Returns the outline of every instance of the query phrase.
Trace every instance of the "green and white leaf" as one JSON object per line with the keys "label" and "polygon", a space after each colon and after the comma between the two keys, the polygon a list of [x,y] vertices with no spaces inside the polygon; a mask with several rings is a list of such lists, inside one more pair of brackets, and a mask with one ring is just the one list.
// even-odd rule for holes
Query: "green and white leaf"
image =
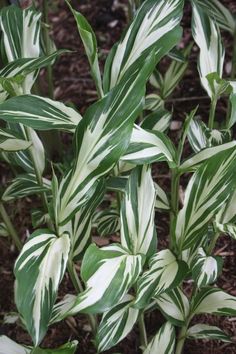
{"label": "green and white leaf", "polygon": [[0,237],[6,237],[10,236],[9,232],[5,223],[1,222],[0,223]]}
{"label": "green and white leaf", "polygon": [[231,108],[229,120],[228,119],[227,124],[226,128],[228,129],[231,129],[234,125],[236,121],[236,81],[232,81],[230,82],[232,91],[230,95],[230,100]]}
{"label": "green and white leaf", "polygon": [[14,179],[13,180],[10,185],[5,191],[2,196],[2,200],[7,202],[12,200],[21,198],[29,196],[35,194],[45,192],[49,192],[51,188],[51,184],[49,180],[45,178],[42,179],[43,184],[42,186],[38,185],[38,183],[34,174],[22,174],[24,175],[19,175]]}
{"label": "green and white leaf", "polygon": [[161,132],[164,132],[169,128],[171,119],[172,118],[172,114],[166,110],[162,109],[158,109],[145,117],[145,118],[141,125],[143,129],[153,130]]}
{"label": "green and white leaf", "polygon": [[236,224],[236,188],[231,195],[230,199],[228,201],[225,205],[219,212],[216,217],[216,222],[219,224],[225,225],[226,224]]}
{"label": "green and white leaf", "polygon": [[0,128],[0,151],[13,152],[24,150],[28,149],[32,144],[32,142],[21,139],[17,134],[9,130]]}
{"label": "green and white leaf", "polygon": [[170,203],[168,198],[164,190],[156,183],[154,183],[155,188],[156,192],[156,197],[155,208],[159,209],[168,210],[170,209]]}
{"label": "green and white leaf", "polygon": [[125,295],[123,299],[116,305],[110,310],[105,313],[104,314],[99,325],[96,340],[98,352],[102,352],[114,346],[127,336],[132,329],[137,320],[140,311],[132,307],[133,296],[129,295]]}
{"label": "green and white leaf", "polygon": [[202,314],[200,313],[207,314],[205,313],[225,316],[236,316],[236,297],[230,295],[218,288],[212,288],[208,287],[210,288],[205,288],[200,291],[195,298],[193,304],[193,310],[192,308],[194,314]]}
{"label": "green and white leaf", "polygon": [[187,338],[194,339],[202,339],[215,340],[219,340],[227,343],[231,343],[232,341],[230,337],[223,331],[219,328],[218,327],[205,324],[196,324],[188,329],[187,334]]}
{"label": "green and white leaf", "polygon": [[225,234],[229,235],[231,237],[236,240],[236,226],[235,224],[227,223],[225,224],[221,224],[217,222],[214,223],[216,224],[214,224],[217,230],[222,233]]}
{"label": "green and white leaf", "polygon": [[197,256],[194,258],[190,268],[191,268],[192,272],[192,276],[198,287],[199,288],[209,285],[215,282],[216,282],[217,279],[222,269],[223,263],[223,261],[221,257],[213,256],[208,256],[203,249],[204,248],[199,248]]}
{"label": "green and white leaf", "polygon": [[31,353],[31,349],[17,343],[12,340],[6,336],[5,335],[1,335],[0,338],[0,354],[29,354]]}
{"label": "green and white leaf", "polygon": [[122,299],[127,292],[137,280],[142,270],[142,262],[143,260],[141,255],[130,255],[123,247],[118,244],[111,245],[100,249],[92,243],[87,250],[82,261],[81,276],[86,285],[86,290],[78,295],[76,301],[71,310],[68,311],[67,315],[72,315],[79,312],[92,313],[101,313],[110,309],[118,302]]}
{"label": "green and white leaf", "polygon": [[[202,85],[208,94],[211,99],[212,99],[214,95],[207,79],[206,76],[213,73],[217,73],[220,79],[222,77],[224,58],[225,52],[222,44],[220,32],[217,25],[209,16],[206,12],[193,1],[192,2],[193,13],[192,24],[192,31],[194,39],[200,50],[198,68]],[[217,91],[217,83],[215,83],[215,91]]]}
{"label": "green and white leaf", "polygon": [[103,94],[102,83],[100,69],[99,67],[97,43],[96,36],[91,26],[88,22],[86,18],[80,13],[72,9],[72,8],[69,3],[70,2],[67,2],[73,14],[76,21],[78,30],[86,52],[87,56],[91,69],[91,73],[97,88],[99,94],[102,98]]}
{"label": "green and white leaf", "polygon": [[183,6],[183,0],[146,0],[137,11],[133,21],[128,29],[124,34],[120,42],[113,47],[106,61],[104,76],[104,89],[106,93],[117,84],[126,73],[129,68],[139,60],[140,60],[144,63],[149,52],[153,49],[155,52],[157,62],[177,44],[180,39],[181,33],[179,25],[182,16]]}
{"label": "green and white leaf", "polygon": [[24,246],[15,264],[15,275],[16,279],[15,296],[16,305],[25,322],[26,327],[32,338],[35,345],[39,344],[45,335],[51,316],[54,304],[56,299],[58,287],[64,274],[70,248],[70,241],[68,235],[62,235],[59,239],[48,230],[38,230],[32,234],[28,241]]}
{"label": "green and white leaf", "polygon": [[50,324],[53,324],[59,322],[65,318],[68,312],[74,305],[76,301],[76,295],[68,294],[66,295],[65,295],[63,299],[54,305],[50,322]]}
{"label": "green and white leaf", "polygon": [[177,288],[157,296],[156,298],[156,302],[158,306],[158,307],[167,320],[171,322],[173,325],[178,326],[183,326],[189,314],[190,307],[188,298],[187,297],[181,289],[177,287]]}
{"label": "green and white leaf", "polygon": [[142,254],[149,257],[155,252],[156,248],[157,240],[154,221],[155,215],[155,210],[156,192],[151,173],[151,168],[147,165],[136,167],[131,173],[126,188],[126,192],[121,204],[121,244],[133,254]]}
{"label": "green and white leaf", "polygon": [[207,128],[205,124],[199,119],[195,119],[193,118],[190,123],[187,135],[188,136],[188,140],[194,152],[197,153],[205,148],[209,147],[208,141],[206,136],[206,132]]}
{"label": "green and white leaf", "polygon": [[158,95],[154,93],[151,93],[147,95],[146,94],[144,108],[145,110],[154,111],[154,112],[158,110],[163,110],[164,108],[164,102],[162,98]]}
{"label": "green and white leaf", "polygon": [[176,152],[174,146],[168,137],[164,133],[156,131],[149,131],[142,128],[135,124],[131,137],[130,144],[126,152],[121,158],[121,160],[136,164],[147,164],[159,161],[167,161],[171,166],[175,166]]}
{"label": "green and white leaf", "polygon": [[152,354],[156,353],[161,354],[172,354],[174,353],[176,338],[175,332],[175,328],[168,322],[166,322],[160,329],[153,339],[152,340],[148,345],[143,354]]}
{"label": "green and white leaf", "polygon": [[207,228],[209,223],[228,199],[230,196],[232,191],[235,187],[236,179],[236,171],[235,160],[236,150],[234,146],[233,148],[223,151],[205,161],[197,171],[193,175],[190,180],[185,193],[184,205],[178,215],[176,223],[176,241],[180,250],[189,249],[193,244],[197,244],[201,239],[202,235],[207,234]]}
{"label": "green and white leaf", "polygon": [[21,95],[23,96],[14,97],[0,104],[0,118],[8,122],[13,123],[20,123],[25,125],[34,129],[41,130],[61,129],[63,130],[74,131],[77,126],[82,119],[81,115],[77,111],[72,108],[67,106],[60,102],[55,101],[50,99],[38,96],[32,95]]}
{"label": "green and white leaf", "polygon": [[162,294],[163,293],[168,290],[170,290],[179,285],[179,284],[185,277],[187,273],[188,269],[186,263],[182,261],[178,261],[174,255],[170,250],[166,249],[156,253],[152,256],[149,262],[149,269],[142,274],[138,281],[137,286],[137,293],[135,303],[136,308],[142,308],[146,306],[152,298]]}
{"label": "green and white leaf", "polygon": [[117,233],[120,229],[120,216],[116,209],[112,209],[110,208],[97,213],[94,218],[94,223],[97,227],[97,230],[100,236],[106,236],[111,235]]}

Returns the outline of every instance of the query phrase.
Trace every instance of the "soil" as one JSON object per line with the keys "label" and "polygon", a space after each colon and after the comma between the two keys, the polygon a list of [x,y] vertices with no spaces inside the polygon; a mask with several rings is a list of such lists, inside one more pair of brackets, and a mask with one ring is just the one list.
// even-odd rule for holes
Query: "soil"
{"label": "soil", "polygon": [[[63,0],[51,0],[50,20],[52,27],[52,35],[58,48],[69,48],[72,52],[61,57],[54,66],[54,91],[55,99],[75,105],[82,114],[91,103],[97,100],[95,88],[89,72],[89,68],[82,44],[79,38],[74,20]],[[127,23],[127,6],[128,0],[83,0],[77,1],[72,1],[73,7],[84,14],[94,29],[96,34],[100,51],[100,60],[103,65],[106,56],[114,43],[119,39],[122,32]],[[174,110],[174,121],[182,123],[186,112],[189,112],[199,104],[199,113],[203,120],[207,120],[209,109],[209,101],[200,84],[196,67],[197,49],[194,45],[188,69],[184,78],[169,100],[168,108]],[[79,342],[77,354],[95,353],[91,331],[85,316],[80,315],[50,327],[41,347],[54,348],[61,345],[69,340],[77,339]],[[14,303],[14,285],[13,266],[18,253],[8,239],[0,238],[0,308],[1,324],[5,315],[16,310]],[[229,293],[236,296],[236,263],[235,259],[236,251],[236,243],[223,236],[216,245],[215,253],[222,256],[224,260],[223,272],[218,281],[218,285]],[[8,204],[7,209],[23,241],[32,230],[30,216],[32,205],[35,209],[41,202],[35,198],[27,198],[20,201]],[[219,353],[230,354],[236,353],[236,346],[232,344],[223,344],[217,341],[187,341],[185,347],[184,354],[215,354]],[[236,318],[232,318],[204,315],[194,319],[193,323],[202,322],[218,326],[236,339]],[[139,354],[138,328],[135,327],[128,337],[107,353]],[[2,325],[0,331],[20,343],[31,344],[30,337],[18,323]],[[167,215],[158,213],[156,219],[157,229],[160,248],[166,247],[169,227],[169,221]],[[150,336],[154,335],[165,319],[157,312],[153,312],[146,320],[147,331]],[[167,192],[170,184],[170,177],[164,164],[153,167],[155,177]],[[184,33],[181,46],[185,46],[191,39],[190,25],[191,21],[191,11],[187,5],[183,21]],[[11,179],[13,175],[6,164],[0,162],[1,176],[0,185],[4,187]],[[74,293],[73,287],[66,273],[59,292],[59,299],[68,293]],[[226,48],[226,71],[229,65],[232,52],[232,38],[224,32],[224,41]],[[221,100],[218,106],[217,113],[220,122],[222,116],[226,114],[227,106],[225,101]],[[47,89],[44,70],[40,75],[40,84],[42,92],[46,95]],[[235,0],[224,0],[223,3],[236,13],[236,5]],[[169,133],[174,142],[178,141],[179,130],[174,130]],[[165,60],[160,64],[163,71],[166,67],[169,60]],[[63,137],[64,144],[71,144],[67,136]],[[191,291],[191,284],[186,284],[186,291]],[[185,185],[187,180],[183,179],[182,189]],[[183,101],[185,97],[193,98]],[[105,243],[113,240],[105,239]],[[94,240],[99,241],[95,234]],[[186,147],[187,154],[190,148]]]}

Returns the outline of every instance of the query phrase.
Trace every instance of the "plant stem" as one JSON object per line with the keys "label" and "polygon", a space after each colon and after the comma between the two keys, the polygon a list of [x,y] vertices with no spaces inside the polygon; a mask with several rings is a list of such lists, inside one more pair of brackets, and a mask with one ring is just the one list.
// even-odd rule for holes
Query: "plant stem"
{"label": "plant stem", "polygon": [[138,323],[139,327],[140,340],[141,344],[144,348],[146,348],[148,343],[147,339],[147,335],[146,330],[144,318],[144,313],[141,313],[139,317]]}
{"label": "plant stem", "polygon": [[210,254],[212,253],[215,247],[217,241],[220,235],[220,233],[218,232],[216,232],[210,243],[208,248],[207,253]]}
{"label": "plant stem", "polygon": [[211,102],[211,105],[209,117],[208,126],[209,129],[213,129],[214,125],[215,114],[217,102],[217,100],[214,96]]}
{"label": "plant stem", "polygon": [[233,51],[232,64],[231,75],[231,79],[235,79],[236,73],[236,27],[234,32],[233,39]]}
{"label": "plant stem", "polygon": [[182,354],[183,349],[186,337],[186,334],[188,329],[188,325],[186,325],[181,328],[181,329],[178,337],[176,350],[175,354]]}
{"label": "plant stem", "polygon": [[[72,261],[68,261],[67,267],[68,271],[69,274],[74,287],[77,292],[80,293],[84,290],[80,280],[75,269],[74,263]],[[90,314],[87,314],[92,330],[93,334],[97,333],[96,332],[97,324],[96,317]]]}
{"label": "plant stem", "polygon": [[0,202],[0,213],[3,220],[6,226],[8,231],[14,242],[16,246],[19,251],[22,249],[22,244],[20,239],[15,228],[14,227],[10,219],[2,202]]}

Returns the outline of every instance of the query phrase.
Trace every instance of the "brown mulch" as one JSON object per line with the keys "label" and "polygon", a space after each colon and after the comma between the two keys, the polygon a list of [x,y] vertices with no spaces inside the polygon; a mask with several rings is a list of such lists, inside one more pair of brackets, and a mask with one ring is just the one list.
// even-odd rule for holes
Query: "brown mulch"
{"label": "brown mulch", "polygon": [[[80,40],[77,31],[74,19],[63,0],[57,0],[52,2],[50,17],[52,32],[57,48],[71,49],[72,53],[64,55],[60,58],[54,67],[54,89],[55,98],[64,102],[74,104],[82,114],[91,103],[97,100],[95,88],[89,72],[89,66]],[[127,22],[126,4],[129,0],[82,0],[78,1],[72,0],[73,7],[84,14],[94,29],[96,34],[100,51],[100,58],[102,65],[111,47],[119,38]],[[189,66],[184,79],[171,97],[168,108],[174,108],[174,121],[183,122],[186,112],[189,112],[199,104],[199,113],[206,121],[209,109],[209,102],[200,84],[196,67],[197,48],[193,47]],[[42,345],[46,347],[56,347],[71,339],[78,339],[79,343],[77,354],[96,353],[93,345],[91,331],[84,315],[80,315],[50,327]],[[2,319],[5,314],[15,310],[13,287],[14,280],[13,271],[13,265],[18,253],[8,240],[0,238],[0,314]],[[218,285],[226,291],[236,296],[236,264],[235,260],[236,250],[236,243],[225,237],[220,239],[216,247],[216,252],[224,258],[224,267]],[[28,198],[23,201],[8,204],[8,210],[22,238],[25,239],[27,233],[32,231],[30,224],[30,215],[32,204],[32,199]],[[184,354],[231,354],[236,353],[236,346],[216,341],[187,341],[185,347]],[[136,326],[124,341],[106,353],[139,354],[138,330]],[[229,318],[204,315],[194,320],[218,326],[223,329],[229,334],[236,337],[236,318]],[[3,325],[0,331],[20,343],[31,344],[30,336],[19,326],[12,325]],[[169,221],[167,215],[158,213],[156,220],[160,248],[166,246],[169,226]],[[156,311],[147,318],[146,323],[149,335],[154,335],[164,321],[163,317]],[[170,178],[165,166],[154,167],[154,173],[159,183],[168,191]],[[183,22],[184,29],[183,46],[191,40],[191,34],[190,30],[191,16],[189,7],[187,5]],[[60,288],[59,297],[63,297],[67,293],[74,293],[73,287],[67,275],[66,275]],[[2,186],[13,177],[6,164],[0,164]],[[232,51],[232,38],[225,32],[224,41],[227,50],[226,63],[226,68]],[[226,112],[227,106],[225,101],[221,100],[217,112],[219,120]],[[236,0],[224,0],[223,3],[236,13]],[[41,86],[46,93],[45,74],[43,71],[40,78]],[[172,131],[171,136],[175,142],[178,137],[179,131]],[[187,101],[180,101],[184,97],[196,97]],[[164,71],[168,61],[164,61],[161,66]],[[37,205],[38,201],[34,199],[33,203]],[[182,181],[184,187],[186,181]]]}

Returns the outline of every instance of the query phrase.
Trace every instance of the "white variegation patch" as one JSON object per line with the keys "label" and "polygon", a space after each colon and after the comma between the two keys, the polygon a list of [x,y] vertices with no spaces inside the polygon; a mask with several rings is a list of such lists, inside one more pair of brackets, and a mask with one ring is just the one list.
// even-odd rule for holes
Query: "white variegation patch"
{"label": "white variegation patch", "polygon": [[175,336],[175,328],[168,321],[167,323],[163,325],[159,331],[149,344],[146,349],[145,349],[143,354],[152,354],[156,353],[161,354],[172,354],[174,353],[176,337]]}

